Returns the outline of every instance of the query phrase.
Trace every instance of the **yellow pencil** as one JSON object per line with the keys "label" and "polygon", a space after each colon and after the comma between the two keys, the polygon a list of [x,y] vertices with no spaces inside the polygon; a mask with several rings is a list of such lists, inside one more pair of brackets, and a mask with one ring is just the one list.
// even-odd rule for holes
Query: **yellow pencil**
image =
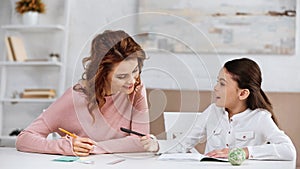
{"label": "yellow pencil", "polygon": [[75,134],[71,133],[68,131],[62,128],[58,128],[59,130],[65,133],[74,138],[78,138],[77,137]]}

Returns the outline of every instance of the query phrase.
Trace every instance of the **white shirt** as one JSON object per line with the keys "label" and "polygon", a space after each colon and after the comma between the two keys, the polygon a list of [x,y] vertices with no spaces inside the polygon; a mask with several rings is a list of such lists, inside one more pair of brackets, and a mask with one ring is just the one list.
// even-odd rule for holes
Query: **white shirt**
{"label": "white shirt", "polygon": [[296,160],[296,150],[290,138],[282,131],[281,131],[273,121],[269,112],[263,109],[258,109],[252,110],[248,109],[238,114],[234,115],[228,120],[228,112],[223,108],[218,107],[214,104],[211,104],[203,113],[198,116],[197,121],[185,138],[181,144],[186,151],[193,148],[197,143],[207,141],[206,145],[205,154],[216,149],[231,148],[238,147],[242,148],[247,147],[249,151],[249,159],[261,159],[284,160]]}

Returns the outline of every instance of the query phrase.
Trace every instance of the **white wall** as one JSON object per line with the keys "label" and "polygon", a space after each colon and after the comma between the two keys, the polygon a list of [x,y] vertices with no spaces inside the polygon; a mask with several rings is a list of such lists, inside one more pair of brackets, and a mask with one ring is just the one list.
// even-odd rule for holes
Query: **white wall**
{"label": "white wall", "polygon": [[135,21],[133,20],[126,20],[126,23],[119,22],[122,25],[114,26],[109,24],[127,15],[135,13],[136,9],[136,0],[117,1],[119,0],[88,0],[90,1],[82,0],[71,0],[70,16],[69,37],[69,41],[67,73],[66,86],[67,88],[77,81],[81,77],[82,69],[81,58],[89,53],[90,41],[95,35],[97,33],[103,32],[103,30],[111,28],[115,30],[119,29],[123,29],[130,32],[134,29]]}
{"label": "white wall", "polygon": [[[115,0],[111,1],[107,0],[103,1],[92,0],[88,1],[80,0],[73,0],[71,10],[69,52],[67,76],[67,82],[66,86],[70,86],[72,82],[74,69],[75,57],[79,55],[80,50],[85,43],[88,37],[95,33],[100,28],[111,22],[118,20],[122,17],[136,13],[137,5],[136,0],[127,0],[119,1]],[[266,91],[293,92],[300,92],[300,59],[299,30],[297,29],[296,47],[297,45],[296,54],[292,56],[272,55],[248,55],[247,57],[254,59],[261,67],[263,75],[263,89]],[[181,63],[178,62],[178,59],[170,60],[170,58],[160,54],[150,52],[150,60],[145,62],[145,68],[147,71],[151,67],[157,67],[162,63],[166,63],[164,69],[172,68],[172,74],[178,75],[176,80],[182,82],[186,81],[185,73],[182,69]],[[146,86],[153,88],[165,88],[178,89],[178,85],[164,82],[164,79],[157,79],[162,77],[158,77],[150,73],[145,72],[143,78]],[[192,89],[209,90],[211,86],[207,84],[200,83],[206,80],[201,77],[197,80],[198,87],[195,88],[195,85],[182,84],[180,88],[187,89]],[[220,63],[215,66],[218,70],[225,61],[241,56],[230,55],[226,56],[223,55],[218,58]],[[195,72],[199,71],[199,67],[195,66],[189,66],[191,72]],[[192,63],[193,61],[188,57],[183,58],[183,62],[187,62]],[[297,27],[299,28],[299,19],[300,17],[297,11]],[[129,32],[133,30],[135,21],[132,21],[132,28],[127,29]],[[299,11],[299,0],[297,0],[298,11]],[[76,76],[78,78],[78,72]]]}
{"label": "white wall", "polygon": [[[115,29],[124,29],[130,33],[134,32],[136,20],[131,16],[137,12],[137,0],[100,0],[91,0],[87,1],[83,0],[71,0],[71,13],[70,22],[68,55],[67,62],[67,71],[66,88],[70,86],[79,79],[82,72],[81,59],[78,60],[78,57],[88,54],[89,48],[88,43],[95,33],[100,32],[104,29],[115,27],[109,24],[112,23],[116,24]],[[258,62],[261,67],[263,75],[263,89],[266,91],[293,92],[300,92],[300,60],[299,29],[297,29],[296,36],[296,54],[292,56],[272,55],[267,55],[261,56],[251,55],[247,56]],[[187,62],[192,64],[188,66],[188,72],[193,72],[196,78],[195,84],[184,83],[180,88],[187,89],[192,89],[207,90],[211,89],[211,84],[202,82],[209,82],[203,74],[197,75],[197,71],[199,73],[199,65],[193,65],[194,60],[190,57],[182,57],[178,63],[178,59],[172,60],[170,58],[160,54],[150,52],[149,57],[151,59],[145,62],[145,70],[151,69],[162,63],[167,63],[161,66],[168,71],[168,68],[172,69],[172,74],[176,74],[177,83],[186,82],[186,72],[181,70],[182,67],[180,62]],[[177,89],[176,84],[166,83],[162,77],[158,77],[152,74],[148,72],[144,72],[143,78],[147,87],[156,88],[166,88]],[[8,16],[10,13],[7,7],[9,4],[9,0],[1,0],[0,5],[0,23],[1,25],[9,23]],[[226,56],[222,55],[214,59],[220,61],[215,66],[214,74],[217,73],[221,65],[226,61],[239,56],[231,55]],[[297,0],[297,27],[300,28],[300,16],[299,12],[300,0]],[[2,47],[3,41],[0,42]]]}

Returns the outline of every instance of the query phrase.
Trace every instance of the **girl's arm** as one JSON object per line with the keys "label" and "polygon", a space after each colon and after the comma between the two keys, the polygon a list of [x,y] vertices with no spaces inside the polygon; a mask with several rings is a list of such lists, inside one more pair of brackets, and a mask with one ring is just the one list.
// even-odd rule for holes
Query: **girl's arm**
{"label": "girl's arm", "polygon": [[271,117],[270,113],[265,113],[262,117],[258,123],[259,124],[263,124],[261,128],[262,132],[262,133],[265,137],[268,144],[267,143],[262,145],[254,146],[248,146],[249,158],[250,159],[261,159],[282,160],[295,160],[296,156],[296,151],[294,146],[290,138],[282,131],[276,125],[271,118]]}
{"label": "girl's arm", "polygon": [[[163,142],[161,142],[159,146],[160,148],[159,153],[165,153],[165,151],[170,152],[188,152],[191,150],[199,143],[206,141],[206,125],[209,114],[212,108],[212,105],[210,105],[204,112],[197,114],[196,118],[195,116],[195,121],[189,122],[189,124],[184,124],[187,125],[191,125],[191,131],[190,129],[189,133],[184,133],[188,135],[184,136],[184,139],[180,141],[179,144],[175,143],[177,144],[169,143],[171,144],[166,144]],[[175,145],[176,145],[174,148],[172,147]]]}

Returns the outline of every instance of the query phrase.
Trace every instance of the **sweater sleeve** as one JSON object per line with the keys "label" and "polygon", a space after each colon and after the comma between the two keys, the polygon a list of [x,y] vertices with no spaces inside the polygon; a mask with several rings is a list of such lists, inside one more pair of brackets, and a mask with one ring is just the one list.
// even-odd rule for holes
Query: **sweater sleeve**
{"label": "sweater sleeve", "polygon": [[266,160],[270,159],[275,160],[295,160],[296,158],[296,151],[294,146],[292,142],[288,136],[282,131],[276,125],[271,118],[271,117],[270,113],[266,113],[264,117],[263,115],[262,117],[258,123],[259,124],[263,124],[262,130],[267,142],[271,143],[270,144],[266,144],[254,146],[248,146],[249,155],[249,159],[260,159]]}
{"label": "sweater sleeve", "polygon": [[17,150],[21,151],[30,152],[41,153],[56,154],[69,155],[73,155],[71,141],[67,137],[63,137],[59,139],[55,140],[51,140],[47,139],[48,135],[53,132],[57,132],[58,127],[64,127],[59,125],[63,124],[62,119],[67,120],[60,117],[67,117],[61,113],[67,112],[72,104],[71,90],[69,90],[55,102],[49,106],[45,112],[44,112],[36,119],[25,129],[18,135],[16,142],[16,146]]}
{"label": "sweater sleeve", "polygon": [[112,153],[131,152],[141,152],[145,151],[140,143],[139,138],[136,136],[129,136],[125,137],[116,139],[107,140],[99,142],[97,142],[97,146],[95,146],[93,153],[96,154]]}
{"label": "sweater sleeve", "polygon": [[[98,142],[96,147],[95,148],[93,153],[99,154],[106,153],[130,152],[140,152],[145,151],[142,145],[139,140],[140,140],[138,136],[134,135],[128,135],[128,136],[120,138],[112,139]],[[146,134],[148,134],[150,130],[149,123],[149,112],[147,103],[146,92],[146,91],[143,85],[137,92],[134,99],[133,98],[133,103],[131,123],[131,130],[139,131],[140,132]]]}

